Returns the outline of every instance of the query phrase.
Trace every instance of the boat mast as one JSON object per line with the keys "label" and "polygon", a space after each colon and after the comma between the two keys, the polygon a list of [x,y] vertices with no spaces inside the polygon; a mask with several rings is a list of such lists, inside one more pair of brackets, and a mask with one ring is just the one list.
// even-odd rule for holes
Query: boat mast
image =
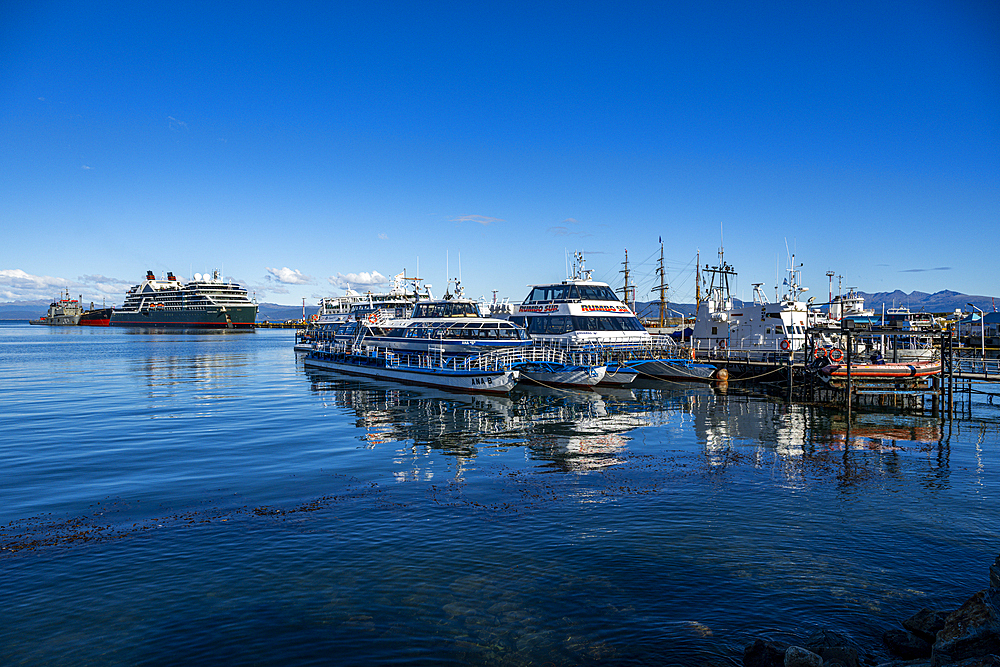
{"label": "boat mast", "polygon": [[700,260],[700,249],[696,254],[696,316],[700,309],[701,297]]}
{"label": "boat mast", "polygon": [[[624,286],[620,290],[623,294],[623,302],[632,309],[633,313],[635,312],[635,287],[629,285],[629,270],[627,253],[627,249],[625,249],[625,261],[623,262],[624,268],[620,273],[624,273]],[[631,294],[631,305],[629,298]]]}
{"label": "boat mast", "polygon": [[654,287],[651,291],[659,291],[660,296],[659,303],[659,327],[664,328],[664,315],[666,308],[666,292],[669,287],[666,282],[665,278],[663,245],[661,236],[660,241],[661,250],[660,254],[659,265],[656,272],[660,279],[658,286]]}

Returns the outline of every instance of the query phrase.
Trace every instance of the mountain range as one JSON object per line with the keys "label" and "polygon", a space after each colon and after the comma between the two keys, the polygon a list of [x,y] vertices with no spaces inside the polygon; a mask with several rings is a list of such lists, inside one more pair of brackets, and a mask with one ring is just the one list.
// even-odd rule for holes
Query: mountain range
{"label": "mountain range", "polygon": [[[897,307],[906,307],[915,312],[929,312],[939,314],[952,314],[956,309],[970,313],[969,302],[985,312],[994,311],[994,297],[982,296],[971,296],[948,290],[944,290],[932,294],[916,291],[908,293],[898,290],[891,292],[868,293],[858,292],[864,298],[866,306],[881,312],[884,303],[886,308]],[[48,299],[0,303],[0,320],[23,320],[36,319],[46,314],[49,303]],[[302,307],[271,303],[260,303],[257,321],[281,322],[287,320],[299,320],[302,316]],[[659,301],[637,302],[636,309],[641,317],[656,318],[659,314]],[[674,317],[678,312],[691,317],[695,312],[695,304],[667,302],[667,306],[672,312],[665,313],[665,317]],[[317,306],[311,305],[306,308],[307,315],[315,314]],[[742,303],[736,299],[737,306]]]}
{"label": "mountain range", "polygon": [[[905,307],[914,312],[928,312],[938,314],[952,314],[956,309],[970,313],[969,302],[985,312],[994,311],[994,297],[982,296],[971,296],[948,290],[944,290],[931,294],[915,291],[908,294],[899,290],[891,292],[868,293],[858,292],[865,300],[865,307],[881,312],[882,308]],[[659,301],[637,302],[636,309],[640,317],[654,318],[659,316]],[[668,303],[667,307],[676,313],[665,313],[665,317],[673,317],[679,312],[692,317],[695,313],[695,304],[682,304]],[[737,299],[734,303],[739,307],[744,303]],[[828,295],[817,296],[816,302]]]}

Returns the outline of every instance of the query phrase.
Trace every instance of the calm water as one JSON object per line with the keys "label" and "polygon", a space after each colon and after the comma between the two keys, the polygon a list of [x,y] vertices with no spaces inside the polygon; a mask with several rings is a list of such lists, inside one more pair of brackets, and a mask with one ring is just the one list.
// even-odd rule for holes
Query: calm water
{"label": "calm water", "polygon": [[386,664],[740,664],[743,646],[757,636],[787,638],[819,626],[843,632],[864,646],[877,647],[881,632],[922,606],[954,607],[988,584],[987,568],[1000,550],[1000,407],[981,405],[971,418],[944,425],[928,417],[859,414],[849,433],[839,413],[693,386],[655,385],[614,393],[519,390],[506,399],[457,395],[306,370],[294,357],[291,330],[206,334],[158,333],[0,323],[0,665]]}

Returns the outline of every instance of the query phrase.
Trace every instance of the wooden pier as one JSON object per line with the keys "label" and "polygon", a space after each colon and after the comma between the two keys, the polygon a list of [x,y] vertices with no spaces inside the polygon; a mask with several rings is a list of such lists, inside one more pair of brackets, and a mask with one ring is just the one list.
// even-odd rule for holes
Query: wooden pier
{"label": "wooden pier", "polygon": [[[869,379],[850,375],[850,354],[847,354],[848,375],[834,383],[824,381],[818,375],[813,342],[821,333],[831,335],[830,329],[809,329],[807,333],[807,346],[801,351],[734,350],[730,349],[694,350],[695,358],[727,369],[730,383],[746,383],[774,395],[780,395],[790,401],[842,407],[849,413],[856,408],[893,410],[924,413],[928,411],[943,418],[954,417],[956,398],[971,410],[973,394],[986,395],[991,404],[995,397],[1000,405],[1000,393],[977,390],[973,385],[979,383],[1000,383],[1000,349],[983,350],[957,347],[954,330],[922,331],[917,335],[932,338],[934,348],[941,362],[941,372],[927,377]],[[857,335],[914,336],[916,332],[902,329],[855,330],[844,328],[831,331],[841,337],[844,350],[851,350]]]}

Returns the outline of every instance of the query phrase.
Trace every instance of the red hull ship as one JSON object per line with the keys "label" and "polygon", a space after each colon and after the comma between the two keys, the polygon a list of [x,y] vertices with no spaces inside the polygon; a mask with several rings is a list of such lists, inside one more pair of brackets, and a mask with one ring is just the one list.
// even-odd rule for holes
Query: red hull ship
{"label": "red hull ship", "polygon": [[105,308],[88,310],[81,315],[78,325],[83,326],[110,326],[110,322],[113,308],[109,307]]}

